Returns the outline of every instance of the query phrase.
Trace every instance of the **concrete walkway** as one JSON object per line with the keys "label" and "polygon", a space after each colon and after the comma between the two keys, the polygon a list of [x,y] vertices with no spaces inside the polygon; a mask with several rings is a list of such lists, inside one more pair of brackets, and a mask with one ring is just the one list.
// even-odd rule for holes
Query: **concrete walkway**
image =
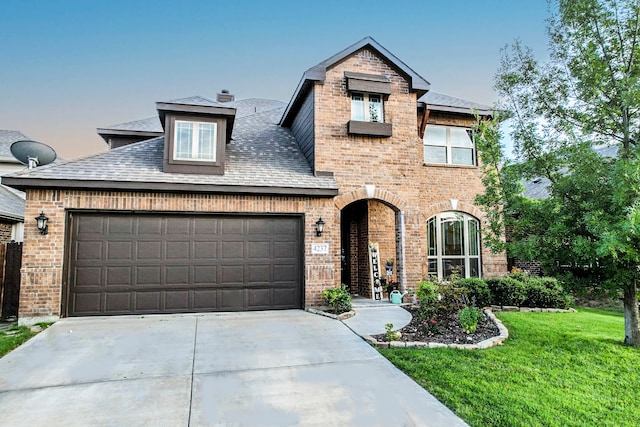
{"label": "concrete walkway", "polygon": [[297,310],[197,315],[135,316],[63,319],[0,360],[0,425],[5,426],[208,426],[462,426],[466,424],[341,323],[335,320]]}
{"label": "concrete walkway", "polygon": [[385,325],[389,323],[393,324],[393,330],[399,330],[408,324],[412,318],[410,313],[397,304],[392,304],[385,301],[376,301],[360,299],[354,299],[353,304],[353,309],[357,315],[342,321],[359,336],[381,334],[386,332]]}

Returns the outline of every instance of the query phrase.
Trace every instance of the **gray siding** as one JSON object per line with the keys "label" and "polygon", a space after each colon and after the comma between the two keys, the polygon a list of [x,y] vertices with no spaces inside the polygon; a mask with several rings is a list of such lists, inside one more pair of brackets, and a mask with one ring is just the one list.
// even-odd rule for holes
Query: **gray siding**
{"label": "gray siding", "polygon": [[306,96],[297,114],[292,123],[291,128],[292,132],[296,138],[300,148],[303,154],[315,172],[314,157],[315,146],[314,131],[314,91],[312,88]]}

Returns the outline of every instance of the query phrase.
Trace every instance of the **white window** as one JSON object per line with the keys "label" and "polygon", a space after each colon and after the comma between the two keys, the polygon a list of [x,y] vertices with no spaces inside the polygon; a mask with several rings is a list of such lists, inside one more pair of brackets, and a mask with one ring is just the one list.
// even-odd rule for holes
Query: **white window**
{"label": "white window", "polygon": [[448,278],[455,272],[460,278],[481,277],[479,221],[466,214],[458,212],[444,212],[431,218],[427,222],[428,272],[429,276],[436,276],[440,280]]}
{"label": "white window", "polygon": [[213,123],[182,121],[175,120],[174,160],[207,161],[216,162],[216,142],[217,124]]}
{"label": "white window", "polygon": [[357,93],[352,93],[351,113],[351,119],[355,121],[380,122],[380,123],[384,122],[383,109],[383,100],[381,94]]}
{"label": "white window", "polygon": [[433,125],[427,125],[424,136],[424,163],[431,163],[467,165],[476,165],[475,152],[475,148],[470,129],[459,127],[452,127]]}

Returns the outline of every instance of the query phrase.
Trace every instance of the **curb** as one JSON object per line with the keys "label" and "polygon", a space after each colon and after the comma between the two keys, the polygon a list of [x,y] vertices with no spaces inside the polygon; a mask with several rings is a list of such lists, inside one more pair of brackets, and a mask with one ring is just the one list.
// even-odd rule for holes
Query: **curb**
{"label": "curb", "polygon": [[313,314],[319,315],[341,321],[355,316],[356,312],[353,310],[337,315],[323,311],[322,307],[314,308],[310,307],[306,307],[305,310],[306,311]]}

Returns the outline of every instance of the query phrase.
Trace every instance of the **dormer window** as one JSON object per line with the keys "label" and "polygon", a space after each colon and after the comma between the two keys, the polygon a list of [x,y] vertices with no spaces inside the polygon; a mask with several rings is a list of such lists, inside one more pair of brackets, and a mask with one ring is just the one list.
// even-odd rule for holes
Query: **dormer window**
{"label": "dormer window", "polygon": [[382,95],[376,94],[354,92],[352,93],[351,112],[351,120],[383,123],[384,121]]}
{"label": "dormer window", "polygon": [[215,101],[200,97],[193,97],[177,100],[156,103],[160,119],[165,135],[163,166],[163,173],[205,174],[220,175],[224,174],[226,144],[230,144],[236,109]]}
{"label": "dormer window", "polygon": [[216,145],[217,123],[195,122],[176,120],[175,125],[174,160],[197,161],[203,161],[216,162]]}

